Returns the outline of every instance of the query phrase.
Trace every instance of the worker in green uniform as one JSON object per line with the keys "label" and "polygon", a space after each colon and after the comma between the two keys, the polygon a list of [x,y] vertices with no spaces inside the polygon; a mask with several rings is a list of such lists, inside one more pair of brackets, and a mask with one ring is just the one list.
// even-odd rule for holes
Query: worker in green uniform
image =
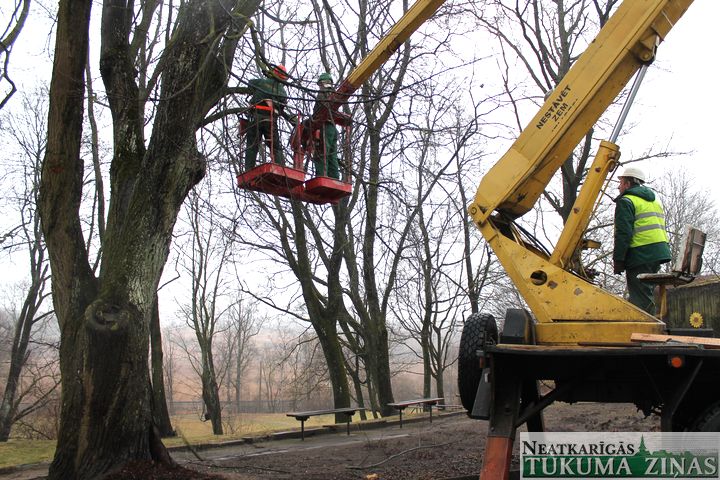
{"label": "worker in green uniform", "polygon": [[326,176],[339,179],[339,175],[337,149],[337,144],[338,134],[332,114],[332,109],[329,100],[330,96],[333,91],[333,81],[330,73],[323,73],[319,75],[317,82],[319,88],[313,112],[313,120],[318,120],[322,123],[318,125],[319,133],[319,137],[316,141],[313,158],[316,176]]}
{"label": "worker in green uniform", "polygon": [[247,88],[240,89],[241,93],[246,93],[250,95],[249,121],[245,132],[247,144],[245,159],[245,170],[255,168],[260,143],[263,139],[271,148],[271,158],[275,163],[283,165],[284,161],[283,151],[279,136],[277,119],[279,115],[291,121],[290,117],[284,113],[287,101],[287,94],[283,84],[288,77],[286,68],[282,65],[278,65],[266,73],[266,78],[260,78],[249,80]]}
{"label": "worker in green uniform", "polygon": [[670,262],[671,256],[665,224],[665,217],[663,207],[655,193],[644,184],[646,180],[644,172],[639,168],[630,166],[625,169],[619,177],[620,183],[619,187],[620,195],[616,198],[613,264],[615,274],[626,272],[627,286],[630,302],[651,314],[656,314],[652,284],[640,281],[637,276],[642,273],[658,273],[661,264]]}

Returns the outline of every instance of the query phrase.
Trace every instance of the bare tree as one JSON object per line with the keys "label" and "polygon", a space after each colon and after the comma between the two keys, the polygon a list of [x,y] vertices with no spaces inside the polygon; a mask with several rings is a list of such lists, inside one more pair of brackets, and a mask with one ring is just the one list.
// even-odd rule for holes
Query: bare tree
{"label": "bare tree", "polygon": [[703,271],[718,274],[720,267],[718,263],[718,248],[720,236],[720,226],[717,221],[717,208],[708,191],[698,189],[694,178],[682,168],[668,170],[661,178],[654,179],[653,186],[660,196],[664,206],[667,228],[670,239],[672,258],[677,258],[679,254],[681,238],[686,225],[691,225],[707,233],[708,242],[703,257]]}
{"label": "bare tree", "polygon": [[168,412],[170,416],[175,414],[174,406],[175,398],[175,380],[177,368],[176,347],[176,343],[171,340],[170,334],[172,330],[170,328],[166,328],[162,337],[163,369],[164,389],[166,393],[166,402],[168,405]]}
{"label": "bare tree", "polygon": [[288,392],[287,396],[292,409],[316,409],[327,408],[330,395],[328,367],[324,360],[320,343],[316,337],[308,332],[306,332],[296,338],[296,343],[288,354],[284,361],[288,364],[289,370]]}
{"label": "bare tree", "polygon": [[[39,407],[33,398],[31,407],[20,408],[22,401],[28,401],[27,393],[19,391],[22,372],[29,359],[31,343],[35,329],[53,313],[42,306],[48,295],[49,267],[45,245],[36,208],[40,178],[40,165],[45,151],[47,130],[44,118],[47,105],[43,96],[44,92],[40,91],[33,95],[23,97],[23,109],[18,115],[4,117],[6,145],[16,145],[20,153],[20,161],[15,166],[22,186],[13,192],[13,197],[20,216],[20,223],[17,229],[16,248],[25,250],[28,256],[29,266],[29,280],[21,307],[14,315],[14,331],[10,359],[10,364],[0,408],[0,441],[7,441],[13,424]],[[55,383],[43,399],[55,388]]]}
{"label": "bare tree", "polygon": [[228,264],[232,240],[226,237],[221,226],[217,224],[212,209],[207,208],[206,195],[212,187],[206,181],[202,188],[198,186],[190,193],[185,210],[189,225],[191,239],[188,246],[187,261],[181,262],[191,278],[190,304],[181,307],[186,323],[193,331],[196,338],[200,357],[197,361],[196,370],[201,379],[202,395],[206,410],[206,418],[212,421],[213,433],[219,435],[223,433],[221,408],[218,380],[223,377],[218,373],[214,355],[213,343],[220,329],[228,326],[221,326],[221,319],[229,308],[223,305],[223,299],[228,294],[223,275]]}
{"label": "bare tree", "polygon": [[[483,106],[488,100],[477,101],[471,110],[461,107],[466,92],[448,92],[438,83],[427,81],[426,88],[434,108],[421,113],[417,107],[414,112],[419,121],[406,136],[406,144],[416,145],[416,149],[406,150],[407,163],[414,171],[404,177],[403,186],[412,192],[401,201],[412,222],[404,266],[399,271],[392,309],[402,328],[393,333],[402,339],[423,364],[423,396],[431,396],[434,383],[437,395],[444,397],[445,371],[455,362],[451,355],[453,340],[463,317],[461,313],[469,300],[472,311],[477,312],[493,294],[500,276],[498,265],[478,241],[471,237],[465,209],[467,199],[465,178],[479,171],[482,152],[480,132],[483,127]],[[480,259],[479,268],[473,266]]]}
{"label": "bare tree", "polygon": [[[38,304],[32,304],[32,283],[29,289],[26,284],[15,289],[15,293],[25,296],[16,298],[22,303],[16,307],[7,305],[5,310],[14,334],[9,345],[9,362],[0,409],[0,441],[8,441],[12,429],[37,412],[47,409],[49,403],[55,400],[54,393],[60,383],[57,354],[57,332],[48,326],[53,319],[52,312],[39,313],[36,309]],[[32,430],[32,422],[25,422],[24,431]],[[53,438],[49,432],[47,438]],[[48,295],[39,293],[43,297]]]}
{"label": "bare tree", "polygon": [[[172,462],[153,428],[148,362],[149,329],[152,307],[179,209],[189,190],[204,176],[205,160],[197,153],[195,133],[209,111],[223,95],[241,32],[258,6],[258,1],[185,1],[179,11],[170,10],[159,12],[160,2],[152,2],[122,4],[108,0],[102,2],[100,67],[113,119],[114,156],[110,170],[110,199],[99,273],[96,277],[89,263],[79,212],[83,188],[83,165],[80,153],[83,121],[84,79],[89,37],[91,0],[60,0],[48,123],[48,146],[43,163],[39,207],[53,275],[53,298],[62,336],[60,358],[64,384],[59,440],[49,478],[95,478],[132,460],[153,459]],[[163,21],[172,20],[164,50],[152,54],[158,61],[147,85],[139,86],[136,65],[148,60],[139,56],[158,46],[148,35],[152,20]],[[145,103],[150,99],[162,99],[154,105],[152,132],[145,142]]]}
{"label": "bare tree", "polygon": [[10,59],[13,47],[17,41],[29,15],[31,0],[13,0],[12,5],[9,9],[7,3],[0,7],[0,15],[7,20],[0,38],[0,83],[5,91],[0,102],[0,110],[4,107],[17,90],[16,86],[10,74]]}
{"label": "bare tree", "polygon": [[280,337],[275,337],[264,345],[261,349],[261,353],[258,359],[258,402],[265,405],[266,411],[273,413],[278,411],[281,407],[281,401],[286,391],[288,370],[287,363],[283,361],[286,354],[286,350],[287,346]]}
{"label": "bare tree", "polygon": [[153,402],[153,415],[156,426],[161,437],[172,437],[176,435],[171,423],[165,391],[164,359],[162,333],[160,324],[159,303],[156,295],[152,312],[150,327],[151,369],[152,390]]}
{"label": "bare tree", "polygon": [[221,335],[224,345],[219,354],[223,357],[222,363],[226,364],[227,378],[224,383],[228,394],[228,399],[234,406],[234,414],[241,412],[242,388],[251,360],[256,352],[253,340],[260,332],[264,323],[264,318],[260,316],[256,304],[239,297],[228,309],[226,317],[226,326]]}
{"label": "bare tree", "polygon": [[463,270],[465,278],[465,289],[470,305],[471,312],[476,314],[480,311],[482,295],[486,285],[494,283],[490,279],[492,270],[497,270],[497,262],[493,262],[493,257],[487,244],[482,245],[477,239],[472,223],[467,219],[466,208],[470,201],[467,188],[473,189],[475,185],[469,186],[469,178],[475,178],[475,172],[480,170],[480,160],[483,152],[474,143],[467,141],[478,133],[480,128],[478,121],[480,117],[477,103],[470,120],[464,120],[462,116],[464,112],[456,109],[456,120],[453,135],[453,148],[455,152],[455,175],[452,181],[453,187],[447,189],[447,202],[453,207],[452,215],[457,217],[462,229],[461,244],[463,248]]}
{"label": "bare tree", "polygon": [[272,337],[261,347],[259,361],[260,401],[264,401],[267,409],[274,413],[281,408],[298,409],[327,407],[326,403],[330,398],[328,384],[328,369],[317,338],[307,332],[298,334],[278,324],[273,330]]}
{"label": "bare tree", "polygon": [[[565,2],[561,1],[549,3],[524,0],[517,2],[494,0],[488,4],[482,15],[478,17],[479,23],[499,41],[504,71],[502,78],[509,105],[515,113],[515,128],[519,132],[525,124],[520,114],[523,102],[541,103],[547,93],[551,92],[567,73],[591,37],[605,22],[618,0]],[[594,129],[590,129],[581,143],[562,165],[560,193],[548,188],[544,193],[544,197],[565,222],[569,216],[591,159]],[[516,87],[512,75],[519,70],[511,67],[518,59],[522,67],[519,74],[528,77],[531,88]]]}

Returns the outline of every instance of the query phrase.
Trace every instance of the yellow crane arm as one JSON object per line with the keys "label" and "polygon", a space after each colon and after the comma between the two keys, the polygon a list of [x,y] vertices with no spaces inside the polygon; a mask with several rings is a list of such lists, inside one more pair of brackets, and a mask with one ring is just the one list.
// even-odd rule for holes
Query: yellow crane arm
{"label": "yellow crane arm", "polygon": [[539,344],[621,343],[630,341],[632,333],[662,333],[665,325],[651,315],[571,272],[568,264],[580,241],[605,179],[618,162],[619,150],[612,142],[602,142],[553,254],[546,254],[527,242],[511,222],[533,207],[553,176],[571,154],[574,148],[638,70],[653,60],[657,46],[690,5],[693,0],[626,0],[616,11],[589,46],[546,100],[542,107],[510,148],[482,179],[473,202],[469,205],[469,213],[533,313],[535,341]]}
{"label": "yellow crane arm", "polygon": [[410,36],[416,30],[438,10],[445,0],[418,0],[412,6],[370,52],[364,57],[359,65],[355,67],[341,84],[331,98],[332,101],[342,103],[351,95],[393,54]]}
{"label": "yellow crane arm", "polygon": [[638,69],[653,60],[656,47],[691,4],[693,0],[625,0],[611,17],[595,39],[549,96],[542,107],[507,152],[482,179],[469,211],[476,223],[481,224],[496,210],[515,218],[521,216],[531,209],[553,176],[586,133],[599,118]]}

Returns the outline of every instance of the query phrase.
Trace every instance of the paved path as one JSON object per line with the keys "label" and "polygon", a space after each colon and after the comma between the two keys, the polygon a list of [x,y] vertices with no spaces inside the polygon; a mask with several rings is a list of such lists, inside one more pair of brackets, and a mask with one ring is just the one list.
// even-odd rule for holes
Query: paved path
{"label": "paved path", "polygon": [[[306,432],[306,438],[303,442],[299,437],[276,440],[264,440],[256,442],[228,446],[198,449],[197,454],[204,460],[225,460],[250,456],[279,454],[291,450],[295,451],[319,449],[331,446],[360,444],[375,440],[406,437],[415,434],[418,429],[429,429],[436,422],[444,424],[469,421],[476,422],[468,418],[464,412],[458,412],[449,414],[433,415],[433,424],[428,423],[427,418],[417,417],[404,420],[402,429],[397,421],[390,421],[380,428],[358,428],[358,424],[351,424],[351,434],[347,435],[344,424],[339,424],[336,432],[317,434]],[[171,455],[180,463],[199,460],[190,450],[178,451],[174,450]]]}
{"label": "paved path", "polygon": [[[201,446],[196,448],[196,452],[203,461],[216,461],[236,459],[253,456],[281,454],[290,451],[312,450],[340,445],[361,444],[374,440],[406,437],[415,433],[420,429],[426,429],[432,426],[426,417],[419,416],[405,419],[401,429],[397,420],[392,420],[383,425],[364,429],[362,425],[351,424],[351,434],[347,435],[344,424],[338,424],[335,432],[321,434],[312,430],[306,431],[306,437],[304,441],[299,438],[299,431],[293,438],[271,439],[221,446]],[[19,467],[13,471],[0,471],[0,480],[35,480],[44,479],[47,475],[49,464],[39,464]],[[463,412],[433,415],[433,424],[437,422],[442,424],[471,421]],[[171,449],[171,455],[180,464],[199,461],[197,457],[188,449]]]}

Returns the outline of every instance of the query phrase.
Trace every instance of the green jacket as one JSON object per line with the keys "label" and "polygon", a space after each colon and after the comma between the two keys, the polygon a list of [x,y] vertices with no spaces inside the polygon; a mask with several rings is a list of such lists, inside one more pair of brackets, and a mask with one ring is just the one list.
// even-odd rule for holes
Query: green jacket
{"label": "green jacket", "polygon": [[323,118],[326,123],[333,123],[331,103],[328,101],[332,94],[333,90],[328,88],[322,88],[317,94],[313,112],[313,119]]}
{"label": "green jacket", "polygon": [[247,91],[251,96],[249,102],[251,105],[255,105],[267,99],[271,100],[275,108],[282,115],[287,102],[287,93],[282,83],[273,78],[257,78],[249,81]]}
{"label": "green jacket", "polygon": [[671,260],[670,245],[664,241],[630,248],[635,222],[635,207],[631,199],[626,196],[631,195],[650,202],[655,201],[656,195],[651,189],[643,185],[637,185],[629,188],[616,199],[615,216],[614,247],[613,261],[624,263],[625,268],[632,268],[642,264],[657,263],[666,263]]}

